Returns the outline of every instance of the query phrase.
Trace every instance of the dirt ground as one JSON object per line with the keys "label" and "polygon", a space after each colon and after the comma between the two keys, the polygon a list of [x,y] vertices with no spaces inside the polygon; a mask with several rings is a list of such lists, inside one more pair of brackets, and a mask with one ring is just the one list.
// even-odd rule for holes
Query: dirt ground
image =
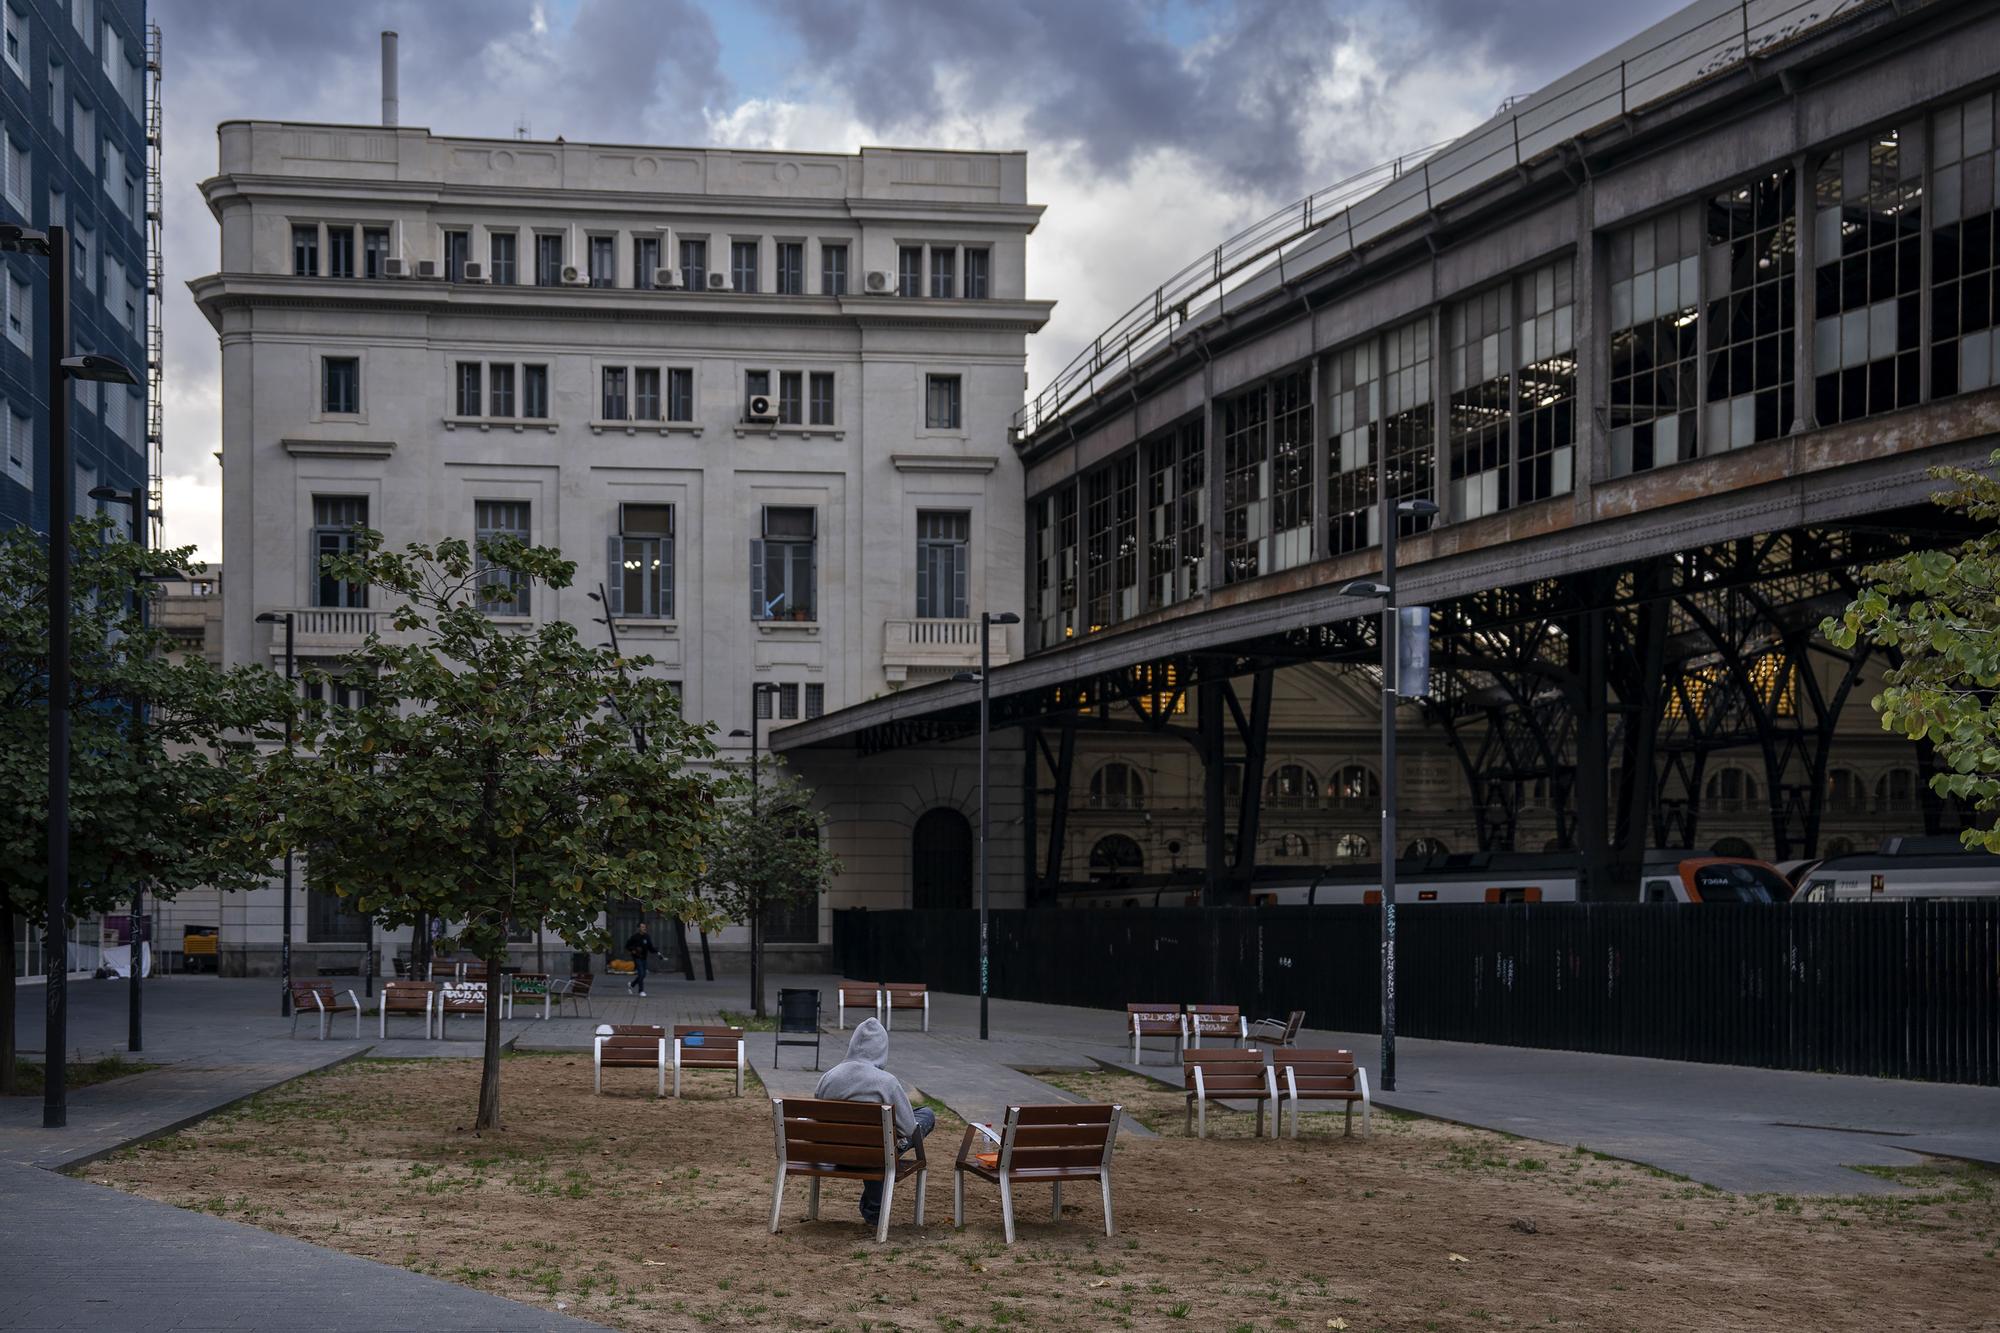
{"label": "dirt ground", "polygon": [[855,1211],[858,1186],[826,1186],[820,1223],[806,1222],[803,1183],[788,1188],[782,1232],[767,1233],[773,1158],[769,1102],[755,1092],[737,1101],[720,1075],[699,1076],[688,1099],[655,1101],[646,1071],[609,1071],[607,1096],[592,1096],[589,1058],[519,1054],[503,1068],[505,1131],[475,1137],[476,1061],[356,1061],[288,1085],[183,1131],[86,1168],[90,1179],[631,1331],[737,1327],[962,1330],[994,1328],[1479,1329],[1494,1326],[1688,1330],[2000,1328],[2000,1176],[1945,1164],[1906,1173],[1906,1195],[1833,1199],[1732,1196],[1595,1154],[1440,1123],[1377,1115],[1372,1138],[1340,1136],[1338,1115],[1309,1116],[1301,1140],[1254,1140],[1245,1114],[1211,1113],[1209,1142],[1182,1137],[1179,1094],[1126,1074],[1054,1076],[1078,1093],[1119,1102],[1165,1138],[1120,1140],[1114,1172],[1117,1237],[1105,1238],[1095,1192],[1074,1188],[1056,1225],[1043,1188],[1019,1199],[1020,1244],[1004,1247],[995,1191],[970,1181],[966,1229],[952,1228],[950,1168],[963,1126],[946,1113],[931,1141],[926,1228],[915,1228],[908,1188],[898,1193],[888,1245],[877,1246]]}

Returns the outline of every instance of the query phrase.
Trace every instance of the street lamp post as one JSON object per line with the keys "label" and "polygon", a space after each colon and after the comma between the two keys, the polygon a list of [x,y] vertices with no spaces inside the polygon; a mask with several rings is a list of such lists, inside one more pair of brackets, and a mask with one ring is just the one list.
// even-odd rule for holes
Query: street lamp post
{"label": "street lamp post", "polygon": [[1381,1046],[1378,1083],[1383,1091],[1395,1091],[1396,957],[1396,837],[1397,744],[1395,711],[1398,697],[1397,602],[1395,585],[1398,530],[1401,516],[1433,516],[1439,511],[1435,502],[1421,499],[1393,501],[1384,493],[1380,513],[1383,577],[1380,582],[1364,581],[1348,583],[1341,590],[1344,595],[1382,598],[1383,604],[1379,634],[1382,668],[1380,861],[1382,885],[1382,909],[1380,927]]}
{"label": "street lamp post", "polygon": [[[751,741],[752,813],[753,820],[757,817],[759,797],[759,704],[761,699],[777,694],[778,686],[771,682],[754,682],[751,688],[751,715],[748,736]],[[761,900],[751,912],[750,970],[752,986],[752,1014],[761,1017],[764,1011],[762,1002],[763,982],[760,971],[759,952],[762,930],[762,905]],[[731,731],[731,737],[742,737],[746,733],[739,729]]]}
{"label": "street lamp post", "polygon": [[[134,883],[131,940],[131,963],[128,976],[128,1051],[142,1052],[143,953],[148,951],[152,932],[146,927],[144,881],[143,876]],[[127,505],[131,511],[132,539],[143,550],[147,540],[147,523],[156,514],[149,506],[146,486],[136,485],[127,490],[98,486],[89,493],[93,499]],[[142,745],[145,720],[144,701],[134,701],[132,723],[135,749]],[[137,613],[142,630],[149,622],[149,599],[142,594],[138,600]]]}
{"label": "street lamp post", "polygon": [[962,681],[976,678],[980,686],[978,782],[979,798],[979,832],[978,839],[980,1040],[989,1040],[989,920],[990,820],[988,794],[990,771],[989,745],[990,727],[990,630],[995,625],[1007,626],[1020,623],[1019,614],[1011,612],[981,612],[980,668],[975,678],[969,673],[960,673],[952,679]]}
{"label": "street lamp post", "polygon": [[69,355],[68,241],[65,228],[53,225],[46,233],[11,224],[0,226],[0,250],[48,258],[50,290],[45,346],[49,423],[49,761],[45,946],[46,991],[44,1127],[57,1129],[66,1125],[66,985],[68,965],[69,778],[71,663],[71,456],[68,437],[67,402],[69,380],[136,384],[134,373],[112,357]]}
{"label": "street lamp post", "polygon": [[[282,915],[281,964],[281,1017],[289,1017],[291,1013],[291,951],[292,941],[293,855],[288,842],[284,857]],[[260,613],[256,618],[257,623],[282,624],[285,632],[284,675],[290,696],[294,679],[294,614],[289,611]],[[288,696],[284,724],[284,745],[288,758],[292,750],[294,700]]]}

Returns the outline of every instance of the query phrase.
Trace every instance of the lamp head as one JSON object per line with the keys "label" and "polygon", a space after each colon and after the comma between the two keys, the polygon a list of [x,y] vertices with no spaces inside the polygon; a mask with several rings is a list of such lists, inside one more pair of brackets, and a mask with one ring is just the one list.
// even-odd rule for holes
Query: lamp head
{"label": "lamp head", "polygon": [[1007,611],[991,613],[985,617],[990,624],[1001,625],[1012,625],[1019,624],[1021,619],[1018,613]]}
{"label": "lamp head", "polygon": [[981,674],[975,671],[962,671],[954,674],[949,678],[952,683],[978,683],[981,679]]}
{"label": "lamp head", "polygon": [[1340,592],[1342,596],[1380,598],[1388,597],[1393,590],[1386,584],[1376,581],[1364,581],[1352,581],[1342,586]]}
{"label": "lamp head", "polygon": [[1422,516],[1435,516],[1439,511],[1439,506],[1433,501],[1426,499],[1408,499],[1397,502],[1398,512],[1405,515]]}
{"label": "lamp head", "polygon": [[779,688],[777,684],[770,682],[758,682],[753,684],[753,693],[760,694],[775,694]]}
{"label": "lamp head", "polygon": [[133,372],[116,358],[95,354],[64,357],[60,363],[66,376],[76,380],[132,385],[138,382]]}
{"label": "lamp head", "polygon": [[290,624],[292,620],[291,612],[280,612],[268,611],[255,616],[256,623],[283,624]]}
{"label": "lamp head", "polygon": [[30,228],[9,224],[0,224],[0,251],[10,251],[47,257],[51,252],[49,238],[46,233]]}
{"label": "lamp head", "polygon": [[598,592],[587,592],[586,597],[594,602],[602,602],[602,598]]}
{"label": "lamp head", "polygon": [[737,729],[732,729],[728,734],[730,738],[749,738],[751,734],[749,731],[739,728]]}
{"label": "lamp head", "polygon": [[135,504],[136,500],[133,493],[106,486],[98,486],[92,488],[88,493],[89,498],[103,502],[111,502],[124,504],[130,506]]}

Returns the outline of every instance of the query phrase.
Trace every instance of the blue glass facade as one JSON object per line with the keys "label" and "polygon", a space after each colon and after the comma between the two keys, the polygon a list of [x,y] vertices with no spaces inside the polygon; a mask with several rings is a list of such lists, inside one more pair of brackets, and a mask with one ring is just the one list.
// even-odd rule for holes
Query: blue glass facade
{"label": "blue glass facade", "polygon": [[[145,0],[0,0],[5,45],[0,47],[0,219],[42,229],[58,223],[69,228],[73,351],[115,355],[143,379],[146,350],[146,274],[144,94]],[[48,370],[42,361],[48,311],[47,259],[6,253],[0,259],[0,524],[48,526]],[[73,385],[70,414],[77,506],[95,507],[85,494],[92,485],[142,485],[147,477],[145,386]]]}

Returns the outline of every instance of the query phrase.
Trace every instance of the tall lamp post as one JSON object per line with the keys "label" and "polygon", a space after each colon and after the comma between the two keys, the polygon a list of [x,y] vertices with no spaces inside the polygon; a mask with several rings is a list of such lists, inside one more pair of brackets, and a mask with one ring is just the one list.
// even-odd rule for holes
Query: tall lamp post
{"label": "tall lamp post", "polygon": [[[146,925],[143,877],[134,882],[130,948],[131,964],[128,976],[128,1051],[142,1052],[142,1022],[144,961],[142,955],[149,950],[151,931]],[[136,485],[127,490],[101,486],[89,491],[91,499],[127,505],[131,511],[132,540],[143,550],[147,540],[147,522],[159,513],[149,506],[147,487]],[[145,720],[144,702],[134,702],[132,723],[135,749],[142,743]],[[149,623],[149,599],[143,595],[138,600],[137,613],[142,629]]]}
{"label": "tall lamp post", "polygon": [[1380,863],[1382,878],[1382,903],[1380,943],[1381,1052],[1378,1072],[1381,1090],[1395,1091],[1396,955],[1396,797],[1397,783],[1396,706],[1398,698],[1398,610],[1395,585],[1398,530],[1401,516],[1434,516],[1439,508],[1433,501],[1418,499],[1394,501],[1385,494],[1381,501],[1383,580],[1348,582],[1341,590],[1344,595],[1383,599],[1379,636],[1382,663]]}
{"label": "tall lamp post", "polygon": [[[748,737],[751,742],[752,814],[754,820],[758,811],[759,787],[759,707],[761,699],[777,694],[778,686],[771,682],[754,682],[751,688],[750,730],[735,729],[729,734],[735,738]],[[759,950],[762,928],[762,902],[751,914],[750,970],[752,985],[752,1013],[760,1017],[763,1013],[763,981],[760,973]]]}
{"label": "tall lamp post", "polygon": [[[281,1017],[289,1017],[291,1013],[291,961],[293,900],[293,856],[288,842],[284,857],[282,913],[281,967]],[[257,623],[284,625],[284,678],[289,689],[284,725],[284,745],[288,758],[292,750],[294,700],[289,697],[294,679],[294,615],[291,611],[261,613],[255,617]]]}
{"label": "tall lamp post", "polygon": [[989,1040],[989,1020],[990,810],[988,796],[990,769],[990,630],[995,625],[1008,626],[1020,623],[1019,614],[1011,612],[981,612],[980,669],[977,674],[960,673],[952,678],[957,681],[976,679],[980,685],[978,783],[979,793],[979,828],[978,843],[980,1040]]}
{"label": "tall lamp post", "polygon": [[65,228],[53,225],[46,233],[14,225],[0,225],[0,250],[48,258],[50,292],[44,355],[46,360],[50,466],[49,499],[49,766],[45,945],[46,993],[44,1127],[57,1129],[66,1125],[66,984],[68,965],[69,820],[68,815],[71,667],[70,629],[72,465],[67,419],[68,381],[137,383],[135,375],[116,359],[97,355],[69,356],[68,240]]}

